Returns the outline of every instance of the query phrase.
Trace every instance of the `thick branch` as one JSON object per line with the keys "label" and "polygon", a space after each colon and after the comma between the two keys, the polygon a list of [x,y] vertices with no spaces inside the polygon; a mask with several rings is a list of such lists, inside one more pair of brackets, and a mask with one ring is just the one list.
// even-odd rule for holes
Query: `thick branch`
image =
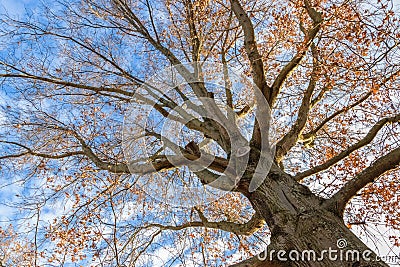
{"label": "thick branch", "polygon": [[254,27],[249,17],[246,12],[241,5],[238,0],[231,0],[231,9],[235,14],[244,33],[244,46],[248,57],[251,64],[253,75],[252,74],[254,84],[262,91],[265,97],[269,100],[270,96],[268,95],[270,94],[268,86],[266,84],[265,76],[262,57],[258,51],[257,44],[254,31]]}
{"label": "thick branch", "polygon": [[321,122],[316,128],[309,132],[305,134],[301,137],[301,139],[306,140],[312,137],[319,131],[329,122],[341,114],[348,111],[353,108],[359,105],[366,100],[372,95],[372,91],[370,91],[368,92],[358,100],[352,104],[341,109],[335,112]]}
{"label": "thick branch", "polygon": [[82,149],[85,155],[99,168],[103,170],[106,170],[115,173],[130,173],[129,169],[127,164],[123,163],[112,163],[101,160],[86,143],[82,137],[76,132],[70,130],[77,140],[78,140],[82,147]]}
{"label": "thick branch", "polygon": [[[270,97],[270,89],[267,85],[266,82],[264,69],[262,57],[258,51],[257,44],[254,31],[254,27],[248,15],[239,2],[239,0],[231,0],[231,8],[237,18],[242,29],[244,33],[244,46],[249,60],[251,64],[252,70],[252,77],[254,83],[262,93],[269,103]],[[261,136],[260,127],[257,121],[255,121],[251,142],[253,147],[260,147],[261,141]]]}
{"label": "thick branch", "polygon": [[384,126],[389,123],[394,123],[400,121],[400,114],[393,117],[386,118],[382,119],[375,124],[370,130],[365,137],[358,142],[354,144],[322,164],[314,167],[306,171],[300,173],[295,176],[295,180],[299,181],[306,177],[320,172],[327,169],[338,162],[346,157],[351,153],[360,148],[370,143],[373,139]]}
{"label": "thick branch", "polygon": [[185,4],[185,9],[187,16],[187,23],[189,27],[191,43],[192,47],[192,60],[195,62],[199,61],[200,57],[201,43],[196,27],[195,22],[194,8],[192,2],[192,0],[188,0]]}
{"label": "thick branch", "polygon": [[[151,36],[149,32],[140,20],[127,4],[127,3],[121,0],[114,0],[113,2],[117,8],[123,13],[125,18],[131,26],[145,38],[151,45],[165,56],[176,69],[181,76],[182,76],[192,89],[196,96],[200,98],[207,97],[208,93],[201,76],[200,65],[194,65],[195,69],[195,73],[191,73],[186,67],[182,65],[180,60],[175,55],[172,51]],[[215,122],[211,120],[206,121],[211,124],[212,128],[218,130],[217,136],[211,136],[225,151],[230,151],[229,138],[225,133],[223,128]],[[210,111],[211,109],[215,115],[223,121],[225,117],[216,104],[212,102],[208,102],[204,103]],[[194,25],[190,26],[194,28]]]}
{"label": "thick branch", "polygon": [[340,214],[342,214],[346,205],[351,198],[356,195],[357,192],[386,172],[390,170],[394,169],[400,165],[400,148],[396,148],[384,156],[380,157],[369,166],[356,176],[348,182],[336,193],[328,200],[325,203],[325,207],[329,209],[334,210]]}
{"label": "thick branch", "polygon": [[[147,163],[143,164],[132,165],[131,170],[135,170],[135,173],[140,174],[145,174],[150,173],[157,172],[186,165],[188,160],[191,161],[196,161],[197,159],[196,165],[202,165],[198,155],[194,155],[187,152],[183,152],[182,156],[170,155],[166,155],[160,156],[153,160]],[[216,157],[214,161],[207,167],[215,171],[222,173],[225,171],[228,162],[225,158]],[[213,178],[206,181],[213,182]],[[209,162],[203,162],[205,164]]]}
{"label": "thick branch", "polygon": [[242,224],[231,222],[224,221],[218,222],[212,222],[208,221],[206,217],[200,214],[201,221],[189,222],[179,225],[173,226],[169,226],[158,224],[151,224],[146,226],[146,228],[155,227],[159,228],[161,230],[180,230],[191,227],[203,227],[221,230],[237,234],[238,235],[244,235],[248,236],[252,234],[264,226],[265,222],[261,217],[256,214],[247,222]]}
{"label": "thick branch", "polygon": [[[206,169],[203,170],[195,172],[194,173],[200,180],[204,185],[208,185],[214,188],[224,191],[234,191],[234,190],[237,185],[239,181],[235,175],[217,174]],[[210,166],[209,169],[213,169]]]}
{"label": "thick branch", "polygon": [[283,137],[281,139],[277,144],[277,148],[275,157],[277,162],[280,162],[287,153],[297,142],[307,122],[309,112],[311,108],[311,100],[314,90],[316,86],[316,80],[315,73],[317,70],[318,66],[316,58],[315,47],[313,46],[312,48],[314,56],[313,65],[313,71],[310,78],[308,86],[304,94],[298,113],[296,122],[294,124],[291,128],[289,132]]}
{"label": "thick branch", "polygon": [[[310,138],[314,138],[317,132],[323,128],[326,124],[341,114],[359,105],[370,97],[373,93],[373,91],[369,91],[358,100],[352,104],[341,109],[335,112],[331,115],[322,121],[316,128],[300,137],[300,139],[305,140],[309,140]],[[379,86],[379,88],[383,86],[400,72],[400,70],[399,70],[386,77],[384,77]],[[326,89],[325,88],[317,97],[317,98],[312,101],[311,106],[313,107],[317,102],[321,100]]]}

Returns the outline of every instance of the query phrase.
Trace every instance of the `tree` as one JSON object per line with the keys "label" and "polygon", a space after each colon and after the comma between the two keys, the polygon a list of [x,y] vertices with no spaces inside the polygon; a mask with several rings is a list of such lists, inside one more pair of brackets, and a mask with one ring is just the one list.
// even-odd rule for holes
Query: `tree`
{"label": "tree", "polygon": [[[319,261],[282,260],[292,251],[302,252],[312,250],[319,254],[330,248],[344,248],[348,251],[367,251],[368,247],[352,232],[351,227],[370,225],[379,217],[391,230],[399,230],[399,124],[400,120],[398,42],[400,38],[399,19],[392,1],[323,0],[275,1],[209,1],[187,0],[168,1],[88,0],[51,3],[19,19],[4,15],[1,21],[2,44],[0,75],[2,79],[1,157],[3,176],[22,188],[18,198],[11,196],[13,207],[19,208],[15,229],[0,232],[7,244],[28,239],[24,245],[27,265],[61,265],[69,261],[100,266],[162,266],[169,265],[220,266],[237,263],[233,266],[388,266],[383,261],[369,261],[364,257],[342,260],[325,257]],[[150,183],[162,181],[161,188],[184,183],[212,184],[214,192],[226,191],[221,198],[205,204],[178,208],[156,200],[141,190],[146,185],[141,177]],[[168,92],[147,81],[161,69],[170,67],[186,82],[185,86],[169,85]],[[211,61],[222,75],[222,91],[206,82],[204,70]],[[145,146],[137,146],[137,139],[122,139],[122,133],[137,135],[133,118],[152,122],[141,133]],[[169,120],[184,126],[182,136],[172,136],[158,126]],[[227,65],[244,72],[243,91],[236,90]],[[270,237],[265,260],[261,260],[258,239]],[[190,165],[203,156],[213,159],[202,170]],[[260,175],[256,168],[265,155],[273,157]],[[240,162],[241,155],[246,155],[241,175],[230,164]],[[271,109],[275,134],[271,137],[268,105]],[[398,236],[382,237],[399,246]],[[260,184],[250,187],[255,175],[262,177]],[[238,140],[248,141],[248,146],[237,148]],[[151,114],[143,118],[146,106],[152,106]],[[177,162],[174,157],[180,153],[185,160]],[[122,120],[128,114],[128,120],[123,128]],[[278,256],[278,250],[284,250],[288,254]],[[240,131],[251,129],[247,137]],[[376,255],[371,252],[369,259],[376,259]],[[173,258],[162,259],[167,254]]]}

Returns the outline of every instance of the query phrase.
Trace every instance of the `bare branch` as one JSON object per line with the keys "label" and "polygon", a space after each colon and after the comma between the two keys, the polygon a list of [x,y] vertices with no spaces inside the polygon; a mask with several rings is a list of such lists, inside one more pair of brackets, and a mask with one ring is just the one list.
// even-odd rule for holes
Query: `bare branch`
{"label": "bare branch", "polygon": [[295,176],[295,180],[299,181],[303,179],[308,176],[315,174],[327,169],[338,162],[346,157],[351,153],[356,150],[370,143],[378,133],[386,124],[391,123],[400,122],[400,114],[395,116],[382,119],[375,124],[366,135],[366,136],[356,143],[346,149],[322,164],[300,173]]}
{"label": "bare branch", "polygon": [[[113,0],[114,3],[117,9],[121,11],[124,15],[124,16],[134,29],[138,32],[155,48],[160,52],[169,60],[172,65],[176,66],[179,73],[188,81],[194,81],[193,74],[188,71],[182,64],[180,60],[175,56],[173,52],[162,44],[152,37],[146,28],[137,16],[136,16],[128,5],[128,4],[121,0]],[[204,97],[207,95],[207,91],[202,83],[191,83],[190,85],[194,92],[198,97]]]}
{"label": "bare branch", "polygon": [[90,147],[80,135],[75,131],[68,128],[63,127],[56,125],[55,126],[51,125],[46,125],[45,127],[56,130],[63,131],[74,136],[78,141],[82,147],[82,151],[71,152],[67,152],[62,154],[57,155],[53,155],[44,153],[35,152],[28,147],[22,144],[16,142],[2,141],[4,143],[14,144],[27,150],[28,151],[16,155],[4,156],[9,158],[14,157],[19,157],[28,154],[44,158],[51,158],[58,159],[76,155],[83,155],[90,159],[98,168],[109,171],[113,173],[130,173],[127,165],[123,163],[114,163],[101,160],[93,151]]}
{"label": "bare branch", "polygon": [[30,80],[36,80],[50,83],[59,85],[88,90],[100,93],[101,92],[108,92],[121,94],[127,96],[133,96],[133,92],[128,92],[117,88],[107,87],[100,87],[92,86],[84,84],[80,84],[57,79],[38,76],[37,76],[30,74],[20,74],[6,73],[4,74],[0,74],[0,77],[9,78],[20,78]]}
{"label": "bare branch", "polygon": [[[16,71],[23,72],[18,74],[12,73],[0,74],[0,77],[11,78],[18,78],[32,80],[36,80],[53,84],[92,91],[98,93],[106,92],[115,93],[131,97],[135,96],[135,98],[146,103],[147,104],[154,107],[161,115],[175,121],[182,122],[188,121],[185,124],[188,128],[202,132],[220,143],[219,134],[206,124],[200,121],[182,109],[174,102],[172,100],[168,101],[165,96],[159,99],[162,104],[162,105],[137,93],[125,91],[114,87],[99,87],[65,81],[53,78],[37,76],[23,71],[13,67]],[[158,89],[146,84],[143,81],[143,86],[154,98],[158,99],[158,98],[151,90],[151,89],[159,91]],[[164,106],[173,109],[179,113],[184,119],[178,117],[170,114],[169,112],[164,109]],[[114,95],[110,95],[111,97],[115,97]]]}
{"label": "bare branch", "polygon": [[10,141],[0,140],[0,143],[11,144],[22,148],[26,150],[27,151],[16,154],[5,155],[0,157],[0,159],[13,158],[21,157],[27,155],[37,156],[38,157],[50,159],[59,159],[80,155],[84,155],[84,151],[75,151],[67,152],[59,154],[51,154],[33,151],[32,149],[26,146],[19,143]]}
{"label": "bare branch", "polygon": [[296,55],[291,59],[287,65],[285,65],[276,78],[271,87],[271,95],[268,101],[271,107],[273,107],[277,97],[284,83],[291,73],[296,69],[303,58],[305,56],[308,49],[311,45],[313,41],[320,29],[322,21],[323,21],[322,17],[322,13],[315,10],[311,5],[308,0],[304,0],[305,7],[310,17],[313,21],[312,29],[304,30],[306,35],[304,40],[302,49],[296,53]]}

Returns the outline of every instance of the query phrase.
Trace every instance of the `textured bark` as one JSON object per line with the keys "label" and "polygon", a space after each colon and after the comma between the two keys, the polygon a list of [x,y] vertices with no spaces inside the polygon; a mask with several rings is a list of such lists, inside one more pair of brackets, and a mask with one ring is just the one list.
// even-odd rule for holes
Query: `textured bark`
{"label": "textured bark", "polygon": [[[320,198],[311,193],[308,188],[298,183],[289,175],[281,171],[275,165],[266,180],[254,193],[247,194],[255,210],[261,214],[271,230],[271,242],[267,249],[266,260],[262,261],[255,257],[231,266],[328,266],[389,266],[382,262],[378,262],[375,254],[357,237],[346,227],[340,215],[325,208],[325,199]],[[305,261],[298,260],[290,261],[288,254],[293,250],[299,252],[300,260],[302,252],[306,253],[304,257]],[[278,260],[277,253],[281,249],[287,253],[282,257],[289,259],[286,261]],[[308,260],[313,258],[305,251],[314,251],[317,259],[323,254],[322,260]],[[338,247],[337,243],[339,239],[344,239],[348,242],[344,248]],[[371,253],[367,255],[372,261],[364,261],[362,254],[365,250]],[[359,252],[359,259],[347,253],[355,250]],[[329,248],[331,248],[331,257],[329,257]],[[291,257],[296,257],[295,251]],[[333,259],[337,254],[337,260]],[[342,250],[342,261],[340,255]]]}

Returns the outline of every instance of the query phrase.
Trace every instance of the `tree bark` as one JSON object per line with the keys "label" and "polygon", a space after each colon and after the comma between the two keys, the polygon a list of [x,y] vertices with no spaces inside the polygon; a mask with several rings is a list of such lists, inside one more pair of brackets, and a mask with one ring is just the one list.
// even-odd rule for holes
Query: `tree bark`
{"label": "tree bark", "polygon": [[254,192],[247,195],[255,210],[262,215],[271,231],[271,241],[265,253],[234,265],[238,267],[253,266],[313,266],[349,266],[353,267],[380,266],[389,266],[383,262],[356,236],[346,227],[340,214],[334,210],[327,210],[323,204],[326,200],[316,196],[306,187],[298,183],[289,175],[285,173],[274,165],[264,183]]}

